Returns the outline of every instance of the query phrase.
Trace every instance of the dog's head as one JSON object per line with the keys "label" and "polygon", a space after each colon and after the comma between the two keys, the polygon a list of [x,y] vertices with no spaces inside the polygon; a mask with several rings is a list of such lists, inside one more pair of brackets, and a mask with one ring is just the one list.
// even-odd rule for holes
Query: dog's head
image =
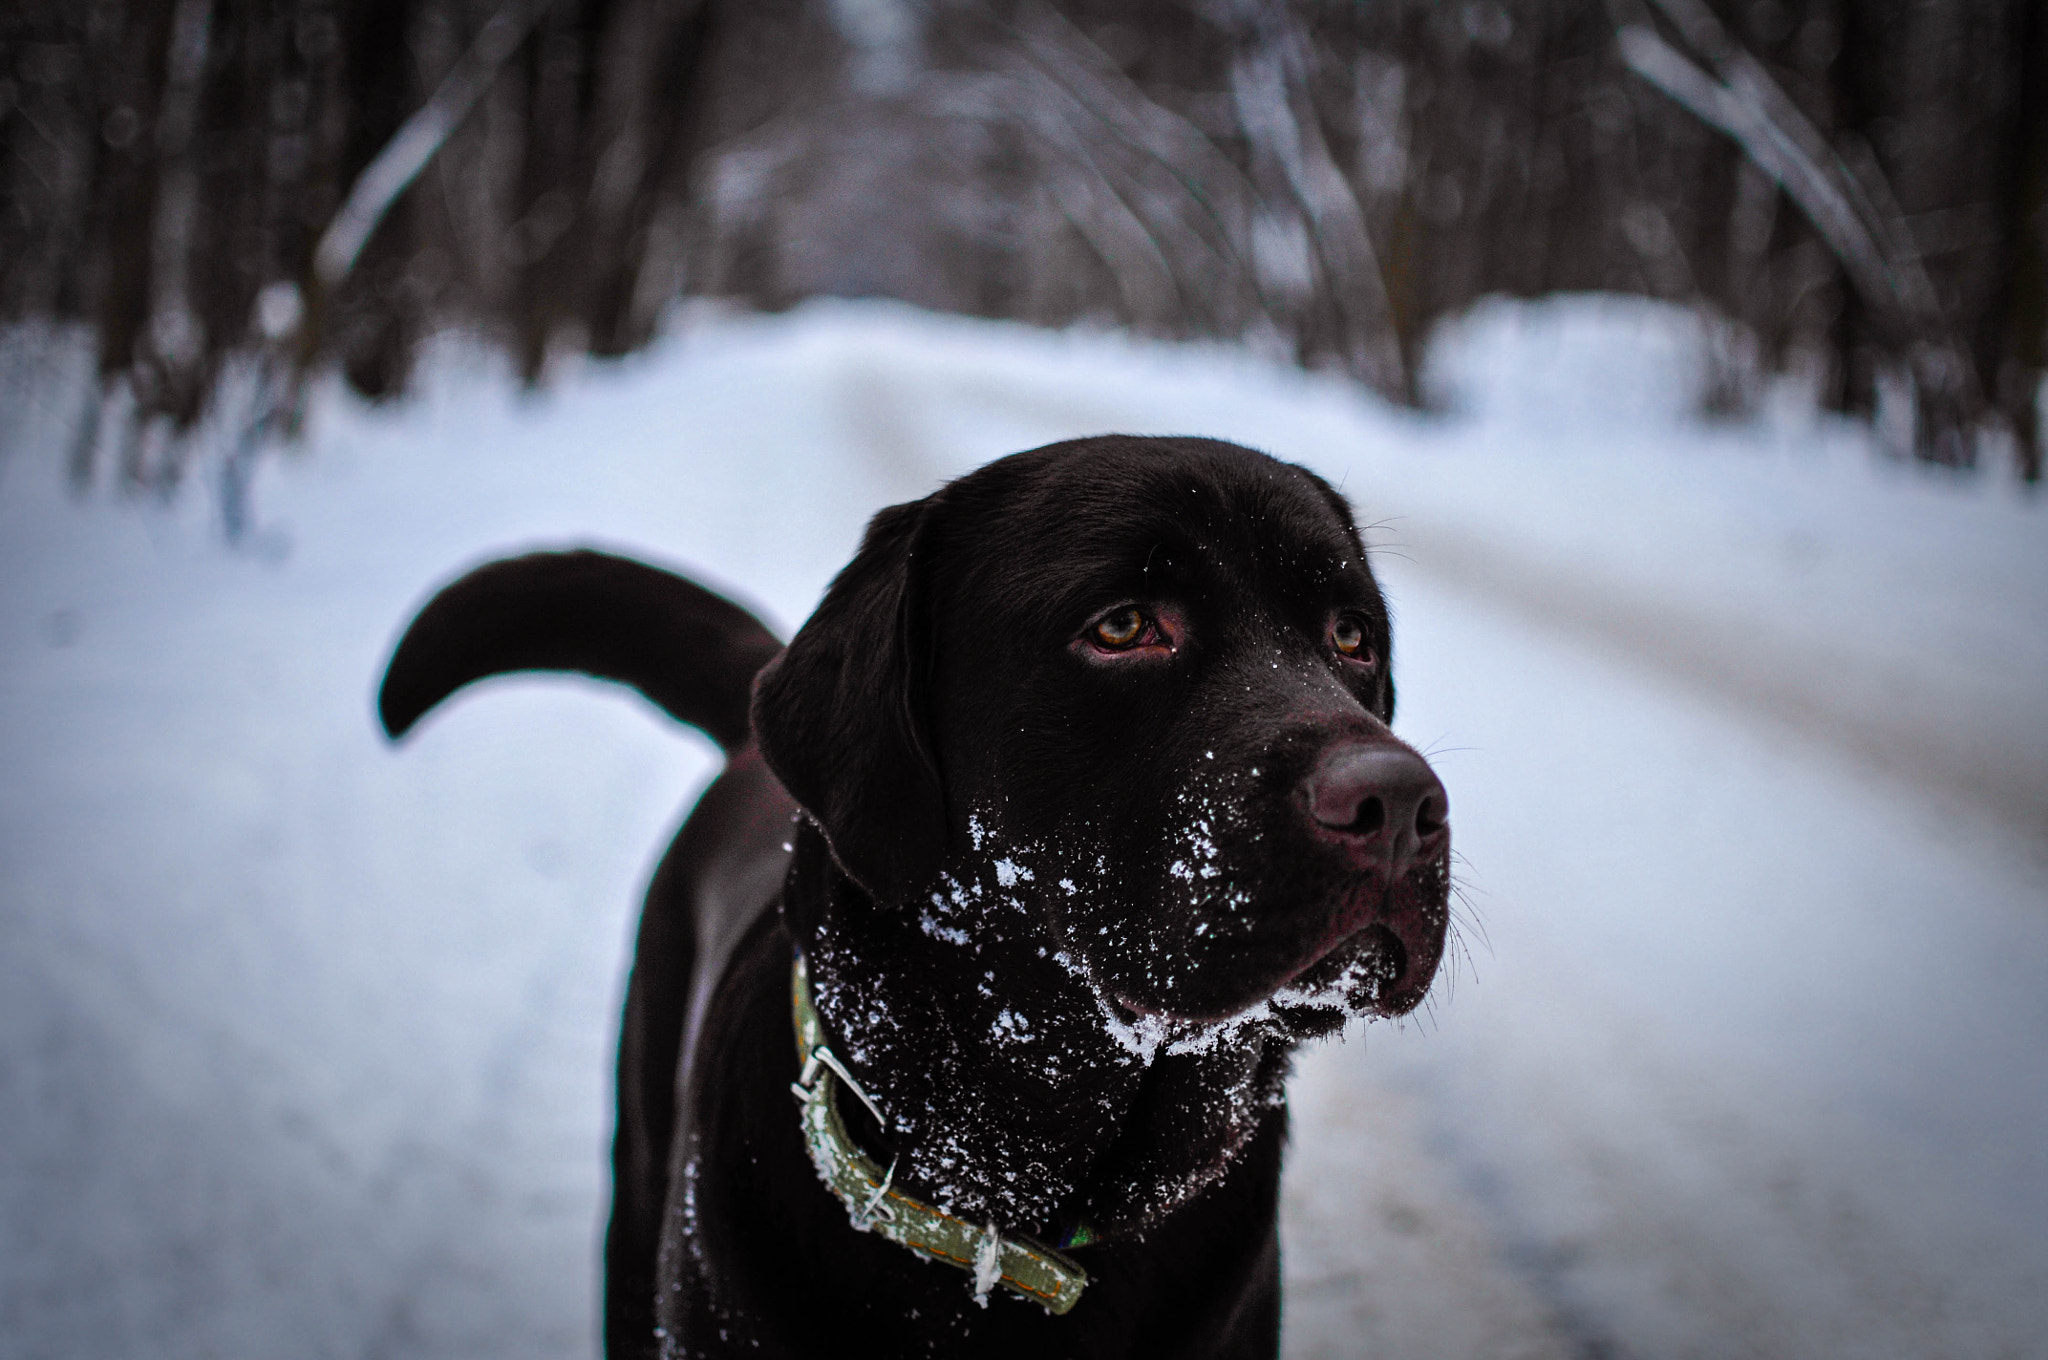
{"label": "dog's head", "polygon": [[999,460],[917,502],[883,511],[817,611],[756,684],[753,725],[768,763],[820,829],[840,869],[875,902],[923,917],[927,934],[973,929],[963,913],[989,884],[1034,916],[1041,941],[1126,1017],[1214,1023],[1264,1004],[1309,1034],[1352,1014],[1404,1014],[1423,998],[1444,948],[1449,881],[1446,795],[1425,761],[1388,730],[1394,704],[1387,609],[1344,501],[1316,475],[1226,442],[1112,436],[1060,444]]}

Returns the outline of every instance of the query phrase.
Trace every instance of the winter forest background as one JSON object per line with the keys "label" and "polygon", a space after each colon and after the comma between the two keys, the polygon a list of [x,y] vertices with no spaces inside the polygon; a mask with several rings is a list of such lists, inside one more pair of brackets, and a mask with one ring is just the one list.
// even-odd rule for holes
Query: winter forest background
{"label": "winter forest background", "polygon": [[2035,0],[1358,0],[1027,0],[1023,4],[888,0],[15,0],[0,17],[0,317],[88,322],[101,381],[75,435],[74,477],[162,488],[179,480],[210,402],[246,450],[292,427],[308,374],[334,365],[371,398],[402,391],[423,337],[457,324],[502,344],[530,383],[566,350],[616,356],[645,343],[677,297],[707,297],[775,311],[811,295],[880,296],[972,316],[1118,324],[1150,335],[1236,337],[1353,376],[1400,403],[1424,403],[1419,358],[1433,324],[1485,295],[1611,290],[1685,302],[1719,319],[1706,403],[1724,414],[1750,409],[1763,374],[1798,371],[1832,409],[1873,416],[1893,453],[1966,466],[1991,443],[2029,480],[2041,473],[2037,409],[2048,319],[2048,23]]}
{"label": "winter forest background", "polygon": [[613,686],[521,676],[463,695],[394,747],[375,725],[374,685],[403,619],[464,565],[527,547],[595,543],[675,565],[794,628],[875,513],[1007,452],[1104,430],[1229,437],[1317,470],[1353,502],[1396,615],[1397,732],[1430,754],[1450,793],[1459,851],[1459,947],[1425,1011],[1305,1050],[1293,1078],[1282,1223],[1286,1360],[2002,1360],[2048,1354],[2048,547],[2041,493],[2048,20],[2043,0],[990,0],[0,0],[0,1359],[541,1360],[592,1355],[621,985],[648,872],[718,760],[709,744]]}

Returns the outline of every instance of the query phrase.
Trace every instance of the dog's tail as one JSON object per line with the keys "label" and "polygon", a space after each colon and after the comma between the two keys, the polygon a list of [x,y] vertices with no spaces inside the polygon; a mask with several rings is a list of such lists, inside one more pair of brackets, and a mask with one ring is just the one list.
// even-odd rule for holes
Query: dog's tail
{"label": "dog's tail", "polygon": [[379,713],[386,732],[396,740],[442,700],[472,681],[508,672],[543,670],[577,672],[630,685],[679,721],[701,729],[729,753],[747,742],[750,682],[782,645],[764,624],[743,608],[674,573],[626,558],[588,550],[538,553],[489,563],[437,592],[408,627],[389,662],[379,696]]}

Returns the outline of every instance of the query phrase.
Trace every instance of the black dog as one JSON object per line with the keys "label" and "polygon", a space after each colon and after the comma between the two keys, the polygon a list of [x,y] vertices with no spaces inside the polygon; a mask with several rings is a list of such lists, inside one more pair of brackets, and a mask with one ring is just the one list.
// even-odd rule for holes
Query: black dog
{"label": "black dog", "polygon": [[534,555],[481,568],[436,596],[398,645],[380,700],[393,736],[466,681],[519,669],[571,669],[625,682],[721,742],[729,759],[654,874],[628,995],[620,1063],[614,1211],[607,1243],[607,1344],[610,1355],[1272,1356],[1278,1347],[1280,1298],[1276,1214],[1290,1052],[1352,1016],[1405,1014],[1425,995],[1444,945],[1449,877],[1445,795],[1422,757],[1392,736],[1388,615],[1344,501],[1312,473],[1215,440],[1102,437],[1016,454],[875,518],[857,555],[786,650],[740,608],[656,568],[588,552]]}

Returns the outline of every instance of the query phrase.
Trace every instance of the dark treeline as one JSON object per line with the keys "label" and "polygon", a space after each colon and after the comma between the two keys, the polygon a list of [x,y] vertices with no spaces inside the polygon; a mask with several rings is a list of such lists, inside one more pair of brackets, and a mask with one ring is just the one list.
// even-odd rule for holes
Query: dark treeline
{"label": "dark treeline", "polygon": [[1739,411],[1767,372],[1799,366],[1838,410],[1885,411],[1917,457],[1967,465],[1986,430],[2006,430],[2030,479],[2041,470],[2035,413],[2048,339],[2048,25],[2042,0],[1357,0],[1000,0],[11,0],[0,12],[0,317],[87,322],[97,350],[98,394],[82,411],[75,475],[168,487],[185,467],[191,431],[244,373],[250,446],[290,424],[305,377],[334,365],[373,398],[402,391],[422,337],[458,325],[502,342],[531,381],[564,349],[619,355],[645,342],[674,298],[706,295],[773,310],[815,294],[890,296],[938,309],[1057,325],[1089,318],[1163,335],[1247,337],[1415,402],[1420,351],[1433,321],[1486,294],[1611,289],[1692,303],[1718,318],[1711,404]]}

